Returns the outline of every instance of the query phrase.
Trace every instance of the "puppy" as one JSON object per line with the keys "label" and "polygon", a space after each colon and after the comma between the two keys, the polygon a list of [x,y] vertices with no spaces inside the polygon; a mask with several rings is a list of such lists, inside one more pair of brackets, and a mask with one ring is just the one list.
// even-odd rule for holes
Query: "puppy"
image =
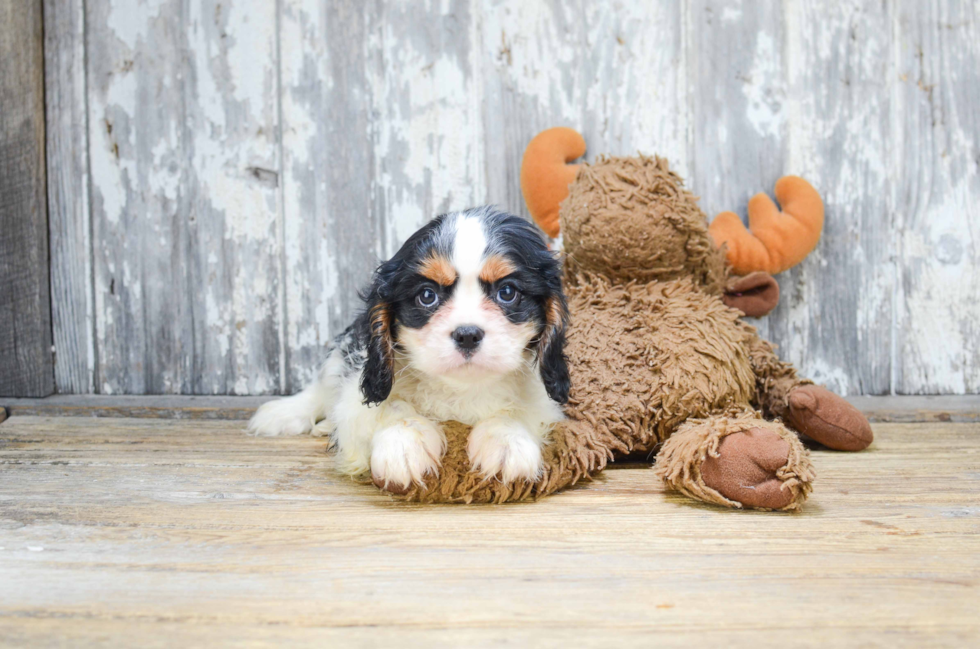
{"label": "puppy", "polygon": [[299,394],[264,404],[248,424],[250,432],[261,435],[287,435],[311,432],[330,435],[337,451],[339,468],[350,475],[371,474],[376,484],[400,492],[438,472],[447,445],[439,421],[454,420],[473,426],[467,448],[472,470],[507,481],[537,478],[541,469],[541,449],[552,425],[563,417],[560,405],[568,399],[569,377],[563,350],[568,317],[559,263],[532,224],[488,206],[439,216],[415,233],[391,259],[375,270],[372,286],[363,297],[367,309],[335,340],[317,381]]}

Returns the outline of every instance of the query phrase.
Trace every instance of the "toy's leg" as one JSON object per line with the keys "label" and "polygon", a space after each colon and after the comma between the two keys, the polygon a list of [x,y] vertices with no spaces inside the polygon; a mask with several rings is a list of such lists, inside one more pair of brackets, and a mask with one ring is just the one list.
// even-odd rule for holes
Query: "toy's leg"
{"label": "toy's leg", "polygon": [[863,414],[841,397],[820,386],[814,385],[811,381],[799,378],[791,364],[779,360],[769,343],[754,336],[750,351],[750,358],[757,377],[758,405],[767,417],[781,419],[799,432],[832,449],[848,451],[864,450],[873,440],[873,435],[870,425]]}
{"label": "toy's leg", "polygon": [[866,417],[858,410],[841,397],[820,386],[814,385],[804,385],[796,388],[789,394],[789,406],[785,420],[798,431],[831,449],[846,451],[859,451],[865,449],[873,440],[873,433]]}
{"label": "toy's leg", "polygon": [[667,487],[702,501],[737,508],[741,507],[786,511],[799,509],[810,493],[814,472],[807,452],[794,433],[778,422],[766,421],[750,411],[731,416],[721,415],[686,422],[667,440],[657,456],[655,471],[664,481]]}

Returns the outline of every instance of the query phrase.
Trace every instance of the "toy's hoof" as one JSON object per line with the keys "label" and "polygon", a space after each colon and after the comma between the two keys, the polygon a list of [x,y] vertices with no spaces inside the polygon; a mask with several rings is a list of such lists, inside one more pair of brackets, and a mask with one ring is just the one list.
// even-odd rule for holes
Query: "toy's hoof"
{"label": "toy's hoof", "polygon": [[795,388],[790,394],[787,417],[788,423],[799,432],[831,449],[846,451],[861,451],[873,442],[873,433],[869,423],[863,414],[841,397],[820,386],[812,385],[806,385]]}
{"label": "toy's hoof", "polygon": [[708,456],[700,469],[703,482],[727,498],[753,508],[781,509],[788,506],[794,498],[792,491],[783,487],[783,483],[777,476],[777,472],[789,462],[790,445],[775,432],[761,428],[752,428],[745,431],[728,435],[721,440],[718,447],[719,457]]}

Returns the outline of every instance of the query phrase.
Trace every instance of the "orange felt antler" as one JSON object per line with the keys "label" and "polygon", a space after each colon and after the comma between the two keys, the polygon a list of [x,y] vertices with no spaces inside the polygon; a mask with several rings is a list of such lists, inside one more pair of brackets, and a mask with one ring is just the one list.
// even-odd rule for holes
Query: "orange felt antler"
{"label": "orange felt antler", "polygon": [[524,152],[520,175],[521,187],[529,212],[545,233],[554,238],[560,232],[559,215],[560,203],[567,197],[569,185],[575,180],[580,165],[566,164],[584,155],[586,148],[585,142],[581,135],[572,129],[564,127],[556,127],[541,132],[531,140]]}
{"label": "orange felt antler", "polygon": [[816,246],[819,240],[824,220],[824,205],[817,191],[804,179],[794,176],[785,176],[776,183],[775,196],[783,208],[781,212],[765,193],[756,194],[748,203],[749,232],[733,212],[724,212],[718,215],[710,225],[709,232],[717,246],[727,245],[727,258],[735,273],[743,275],[759,270],[775,274],[791,268],[802,261]]}

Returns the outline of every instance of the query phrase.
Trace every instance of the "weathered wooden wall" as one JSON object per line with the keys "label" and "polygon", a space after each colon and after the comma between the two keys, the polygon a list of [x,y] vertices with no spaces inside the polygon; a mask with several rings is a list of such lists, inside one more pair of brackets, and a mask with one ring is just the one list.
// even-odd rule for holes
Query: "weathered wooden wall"
{"label": "weathered wooden wall", "polygon": [[46,396],[54,391],[54,375],[51,348],[51,308],[49,294],[47,214],[45,195],[45,164],[44,71],[41,4],[11,0],[0,0],[0,396]]}
{"label": "weathered wooden wall", "polygon": [[748,197],[789,172],[809,177],[826,198],[828,219],[822,243],[804,264],[780,277],[784,303],[759,326],[807,375],[845,393],[980,393],[980,16],[973,0],[801,1],[708,0],[600,2],[300,0],[45,0],[53,310],[58,390],[67,393],[268,393],[296,391],[311,377],[327,343],[357,309],[356,292],[378,259],[390,254],[416,227],[439,212],[491,201],[523,213],[517,175],[523,147],[538,130],[563,123],[584,132],[590,155],[654,152],[669,156],[710,213],[745,207]]}

